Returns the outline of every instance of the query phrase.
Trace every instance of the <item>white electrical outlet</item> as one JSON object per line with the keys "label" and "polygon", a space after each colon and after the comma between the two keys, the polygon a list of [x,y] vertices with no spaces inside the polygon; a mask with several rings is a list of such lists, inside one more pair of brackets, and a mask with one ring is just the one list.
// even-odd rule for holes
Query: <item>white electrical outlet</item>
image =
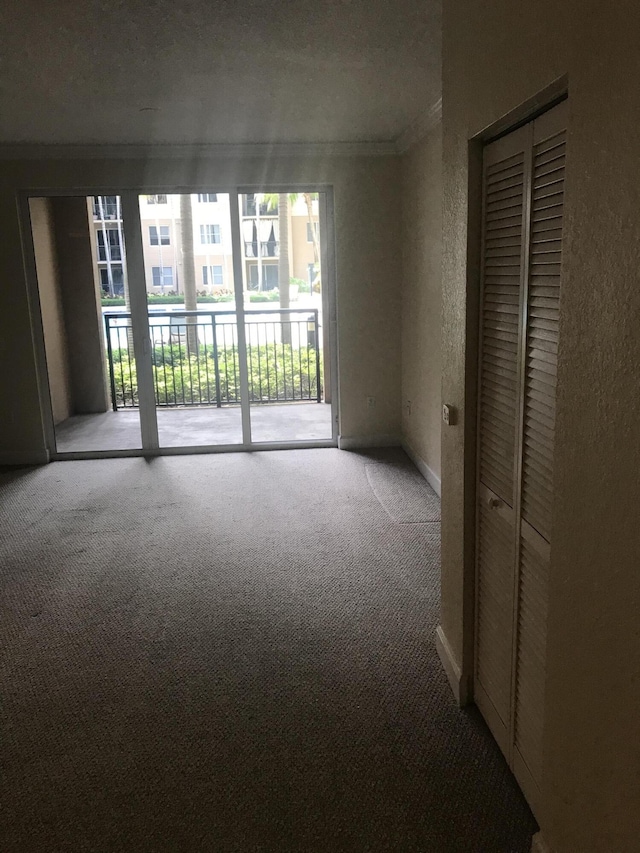
{"label": "white electrical outlet", "polygon": [[442,411],[442,416],[443,422],[447,425],[452,425],[454,421],[454,412],[453,408],[446,404],[443,404]]}

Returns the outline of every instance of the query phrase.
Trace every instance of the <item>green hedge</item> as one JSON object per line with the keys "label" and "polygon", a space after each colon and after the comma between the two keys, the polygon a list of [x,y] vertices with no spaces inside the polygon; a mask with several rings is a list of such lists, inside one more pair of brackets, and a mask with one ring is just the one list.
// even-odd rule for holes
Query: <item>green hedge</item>
{"label": "green hedge", "polygon": [[250,292],[249,297],[249,301],[253,303],[279,302],[279,291],[275,289],[270,291],[254,292]]}
{"label": "green hedge", "polygon": [[[179,294],[147,294],[147,301],[149,305],[184,305],[184,296]],[[197,304],[223,303],[234,302],[234,293],[226,292],[213,295],[207,294],[201,294],[197,296]],[[279,302],[279,291],[277,288],[270,291],[249,292],[249,302],[254,303]],[[125,297],[105,297],[101,299],[101,307],[125,307]],[[295,278],[291,283],[298,284],[299,292],[309,292],[309,284]]]}
{"label": "green hedge", "polygon": [[[149,305],[157,305],[184,304],[184,296],[176,294],[169,295],[155,294],[147,294],[147,301]],[[229,293],[212,295],[197,295],[197,303],[211,303],[232,302],[234,298],[233,294]],[[125,301],[124,297],[106,297],[101,299],[101,303],[102,307],[118,307],[125,306]]]}
{"label": "green hedge", "polygon": [[[284,344],[268,344],[247,348],[250,401],[256,403],[271,400],[290,400],[316,396],[316,353],[314,349],[296,349]],[[198,402],[216,403],[215,365],[213,347],[200,345],[197,354],[188,355],[185,344],[175,344],[163,347],[155,346],[152,356],[156,401],[159,405],[181,405]],[[113,351],[114,375],[118,408],[138,405],[137,377],[134,360],[128,358],[127,349]],[[218,347],[218,365],[222,404],[237,403],[240,399],[239,365],[237,346]]]}

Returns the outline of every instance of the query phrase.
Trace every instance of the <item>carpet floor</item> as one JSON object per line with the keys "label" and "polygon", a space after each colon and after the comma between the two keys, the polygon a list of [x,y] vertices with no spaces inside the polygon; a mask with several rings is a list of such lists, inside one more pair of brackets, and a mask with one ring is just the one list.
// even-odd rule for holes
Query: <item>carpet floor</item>
{"label": "carpet floor", "polygon": [[322,450],[67,462],[0,475],[0,553],[3,615],[0,627],[1,850],[5,853],[209,853],[378,853],[528,853],[535,823],[504,761],[475,708],[457,710],[434,648],[439,586],[439,532],[433,497],[400,451],[361,454]]}

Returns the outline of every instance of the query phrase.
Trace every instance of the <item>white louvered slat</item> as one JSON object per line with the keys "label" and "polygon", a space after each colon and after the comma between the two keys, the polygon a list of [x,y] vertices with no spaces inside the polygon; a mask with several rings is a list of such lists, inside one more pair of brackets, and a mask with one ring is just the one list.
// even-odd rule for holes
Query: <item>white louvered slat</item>
{"label": "white louvered slat", "polygon": [[[526,346],[525,402],[523,430],[522,516],[549,542],[551,529],[553,452],[555,417],[555,397],[560,299],[562,213],[564,198],[565,131],[533,146],[532,201],[528,300],[529,313]],[[548,213],[552,209],[554,214],[552,231],[545,230],[544,226],[549,223]],[[549,463],[543,468],[534,464],[541,456]]]}
{"label": "white louvered slat", "polygon": [[546,631],[548,600],[548,580],[549,546],[536,531],[524,522],[521,533],[519,587],[518,604],[518,652],[515,685],[514,720],[514,736],[515,744],[535,781],[539,784],[542,771],[542,747],[544,712],[544,689],[546,669]]}
{"label": "white louvered slat", "polygon": [[518,319],[521,309],[521,278],[525,166],[523,146],[521,150],[498,152],[494,159],[485,166],[484,207],[483,279],[481,350],[480,355],[479,477],[481,481],[509,505],[513,506],[516,421],[516,390],[518,366]]}
{"label": "white louvered slat", "polygon": [[543,752],[549,557],[553,499],[553,472],[564,199],[566,104],[562,104],[486,147],[484,165],[481,324],[479,339],[477,524],[476,537],[476,701],[534,810],[539,794]]}
{"label": "white louvered slat", "polygon": [[476,606],[477,618],[476,650],[477,658],[476,679],[488,699],[503,728],[507,730],[510,715],[512,654],[513,602],[514,515],[512,509],[502,502],[497,507],[490,504],[499,501],[487,488],[480,488],[478,514],[479,534],[478,538]]}
{"label": "white louvered slat", "polygon": [[501,140],[487,147],[484,170],[482,276],[482,320],[479,345],[478,492],[476,571],[476,700],[501,748],[508,757],[512,695],[511,684],[513,660],[513,613],[515,589],[514,555],[515,547],[515,452],[518,417],[519,348],[521,344],[520,318],[523,307],[523,251],[525,182],[530,179],[525,166],[525,151],[530,138],[524,130],[513,140]]}
{"label": "white louvered slat", "polygon": [[514,765],[515,773],[533,798],[542,776],[545,694],[548,579],[553,498],[553,463],[555,436],[556,394],[562,248],[562,219],[564,200],[565,131],[555,115],[543,127],[551,127],[551,132],[534,134],[532,161],[531,215],[527,286],[527,324],[524,350],[521,478],[520,489],[520,520],[515,671],[513,705],[513,743],[519,759]]}

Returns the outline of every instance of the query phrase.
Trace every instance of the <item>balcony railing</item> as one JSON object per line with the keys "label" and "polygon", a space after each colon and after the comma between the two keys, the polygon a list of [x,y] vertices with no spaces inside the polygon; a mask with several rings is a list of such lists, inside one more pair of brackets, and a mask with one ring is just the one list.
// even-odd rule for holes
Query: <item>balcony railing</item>
{"label": "balcony railing", "polygon": [[[240,377],[236,315],[234,311],[203,312],[199,311],[174,311],[169,313],[149,312],[152,363],[156,405],[160,407],[226,406],[240,404]],[[320,403],[322,398],[318,310],[274,309],[245,312],[245,330],[250,402],[254,404],[311,401]],[[108,369],[113,410],[138,407],[138,387],[132,340],[131,314],[124,313],[105,314]]]}
{"label": "balcony railing", "polygon": [[112,262],[122,262],[122,251],[120,246],[116,245],[110,245],[109,250],[103,245],[98,244],[98,262],[106,262],[109,260]]}
{"label": "balcony railing", "polygon": [[102,216],[98,205],[93,205],[93,219],[97,221],[111,221],[119,219],[118,210],[115,205],[103,205]]}
{"label": "balcony railing", "polygon": [[[260,242],[260,257],[277,258],[279,255],[279,242],[273,241]],[[245,257],[250,258],[258,258],[258,241],[245,241]]]}
{"label": "balcony railing", "polygon": [[[244,217],[255,217],[257,214],[257,206],[255,197],[248,195],[243,196],[242,213]],[[277,202],[272,208],[268,202],[261,202],[259,206],[259,213],[260,217],[278,217],[278,206]]]}

